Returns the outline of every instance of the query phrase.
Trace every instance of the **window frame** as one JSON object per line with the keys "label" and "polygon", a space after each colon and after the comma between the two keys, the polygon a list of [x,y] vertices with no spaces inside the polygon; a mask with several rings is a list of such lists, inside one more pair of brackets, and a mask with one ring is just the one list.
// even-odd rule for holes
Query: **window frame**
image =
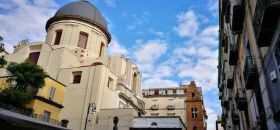
{"label": "window frame", "polygon": [[[72,80],[72,84],[80,84],[81,83],[82,75],[82,71],[75,71],[73,72],[72,73],[73,79]],[[78,77],[77,78],[77,76],[78,76]]]}
{"label": "window frame", "polygon": [[[78,39],[78,42],[77,47],[79,47],[85,49],[87,48],[87,44],[89,36],[89,34],[85,32],[81,31],[80,31]],[[82,43],[82,37],[84,36],[86,38],[84,43]]]}
{"label": "window frame", "polygon": [[[59,29],[55,31],[55,40],[54,40],[54,45],[59,45],[61,41],[62,33],[64,31],[62,29]],[[58,34],[60,34],[58,35]],[[59,37],[58,37],[59,36]]]}

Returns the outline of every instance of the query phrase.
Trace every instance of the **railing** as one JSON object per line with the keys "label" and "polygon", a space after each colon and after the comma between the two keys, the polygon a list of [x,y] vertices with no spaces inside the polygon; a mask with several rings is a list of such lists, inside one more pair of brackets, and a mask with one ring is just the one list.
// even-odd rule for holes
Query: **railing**
{"label": "railing", "polygon": [[168,105],[167,108],[169,110],[174,110],[175,109],[175,105]]}
{"label": "railing", "polygon": [[233,124],[238,125],[240,121],[239,114],[236,110],[233,110],[231,114],[233,115],[231,115],[233,123]]}
{"label": "railing", "polygon": [[248,89],[252,89],[256,78],[258,77],[258,72],[257,67],[255,62],[255,58],[251,56],[247,56],[245,62],[244,72],[243,73],[246,84],[246,88]]}
{"label": "railing", "polygon": [[[262,24],[265,12],[266,7],[270,6],[279,5],[280,5],[280,1],[278,0],[257,0],[257,1],[254,17],[253,22],[254,30],[257,41],[257,44],[258,42],[259,44],[258,39],[262,26]],[[269,18],[268,21],[271,21]],[[272,14],[267,14],[270,15]],[[273,17],[275,16],[270,16]]]}
{"label": "railing", "polygon": [[234,43],[235,44],[230,44],[230,49],[229,60],[229,64],[232,65],[236,65],[238,60],[238,44]]}
{"label": "railing", "polygon": [[26,116],[33,118],[37,120],[38,120],[50,123],[51,125],[62,126],[62,123],[60,121],[50,118],[48,118],[44,116],[41,114],[37,114],[32,112],[32,110],[25,109],[21,108],[19,108],[9,105],[1,103],[0,104],[0,108],[13,112]]}
{"label": "railing", "polygon": [[278,65],[280,65],[280,45],[278,45],[280,44],[276,45],[275,52],[276,62],[277,60]]}
{"label": "railing", "polygon": [[246,89],[244,88],[239,88],[235,99],[236,100],[237,108],[241,111],[243,111],[247,109],[247,104],[246,93]]}
{"label": "railing", "polygon": [[236,4],[235,2],[235,5],[233,5],[232,20],[232,31],[234,34],[242,32],[244,17],[244,13],[245,7],[244,9],[245,3],[244,5],[244,0],[235,0]]}
{"label": "railing", "polygon": [[156,105],[152,105],[151,108],[151,110],[158,110],[158,107],[160,106]]}
{"label": "railing", "polygon": [[[120,92],[120,95],[131,103],[133,103],[130,105],[137,107],[137,109],[142,110],[144,109],[143,102],[143,101],[140,97],[135,94],[135,92],[126,87],[124,84],[118,84],[117,86],[117,90],[121,91]],[[141,104],[143,105],[140,105]]]}

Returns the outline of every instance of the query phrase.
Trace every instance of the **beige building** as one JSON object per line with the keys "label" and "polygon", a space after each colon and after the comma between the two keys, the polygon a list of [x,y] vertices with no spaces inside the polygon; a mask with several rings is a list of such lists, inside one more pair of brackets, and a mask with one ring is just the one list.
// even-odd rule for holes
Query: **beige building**
{"label": "beige building", "polygon": [[[68,86],[65,91],[64,101],[63,104],[64,108],[61,112],[60,119],[64,119],[69,120],[68,128],[75,130],[94,129],[95,126],[100,130],[98,125],[103,125],[103,122],[111,122],[111,118],[105,118],[101,117],[107,109],[110,109],[111,116],[117,113],[112,110],[121,111],[117,109],[129,109],[132,111],[124,111],[122,112],[135,116],[144,113],[144,103],[141,96],[141,75],[138,70],[136,65],[126,58],[122,56],[107,56],[106,50],[111,40],[111,36],[109,32],[104,18],[95,6],[89,2],[84,0],[70,3],[60,8],[53,17],[49,19],[46,25],[47,36],[44,42],[37,42],[29,44],[27,41],[20,42],[16,47],[13,53],[4,56],[8,62],[21,62],[27,59],[40,66],[47,72],[49,76]],[[1,69],[1,76],[6,75],[5,69]],[[126,116],[121,116],[120,121]],[[108,125],[107,128],[112,126]]]}
{"label": "beige building", "polygon": [[276,130],[280,129],[280,107],[279,103],[280,83],[280,23],[280,0],[219,0],[219,21],[220,26],[219,53],[219,63],[218,67],[219,73],[218,79],[219,95],[222,107],[222,115],[221,119],[222,125],[226,130],[247,130],[251,129],[262,130]]}
{"label": "beige building", "polygon": [[185,87],[181,86],[183,87],[166,88],[162,88],[144,89],[142,91],[143,95],[145,104],[145,109],[146,113],[145,116],[180,116],[180,117],[184,124],[185,122],[186,117],[185,108]]}

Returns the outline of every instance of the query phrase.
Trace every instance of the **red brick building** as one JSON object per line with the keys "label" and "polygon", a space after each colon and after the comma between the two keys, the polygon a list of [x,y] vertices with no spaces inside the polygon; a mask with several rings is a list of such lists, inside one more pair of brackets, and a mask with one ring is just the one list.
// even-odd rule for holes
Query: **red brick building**
{"label": "red brick building", "polygon": [[206,121],[207,117],[203,101],[203,97],[201,88],[196,86],[195,82],[194,81],[190,81],[192,82],[188,85],[186,85],[186,98],[185,102],[186,106],[186,119],[187,125],[186,123],[187,129],[188,130],[205,130],[207,127]]}

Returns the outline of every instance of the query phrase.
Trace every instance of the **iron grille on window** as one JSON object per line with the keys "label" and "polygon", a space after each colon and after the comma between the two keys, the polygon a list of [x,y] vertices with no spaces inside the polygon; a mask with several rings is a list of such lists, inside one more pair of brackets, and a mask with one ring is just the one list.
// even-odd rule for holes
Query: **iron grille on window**
{"label": "iron grille on window", "polygon": [[280,44],[279,42],[276,46],[275,51],[275,57],[277,61],[279,67],[280,63]]}

